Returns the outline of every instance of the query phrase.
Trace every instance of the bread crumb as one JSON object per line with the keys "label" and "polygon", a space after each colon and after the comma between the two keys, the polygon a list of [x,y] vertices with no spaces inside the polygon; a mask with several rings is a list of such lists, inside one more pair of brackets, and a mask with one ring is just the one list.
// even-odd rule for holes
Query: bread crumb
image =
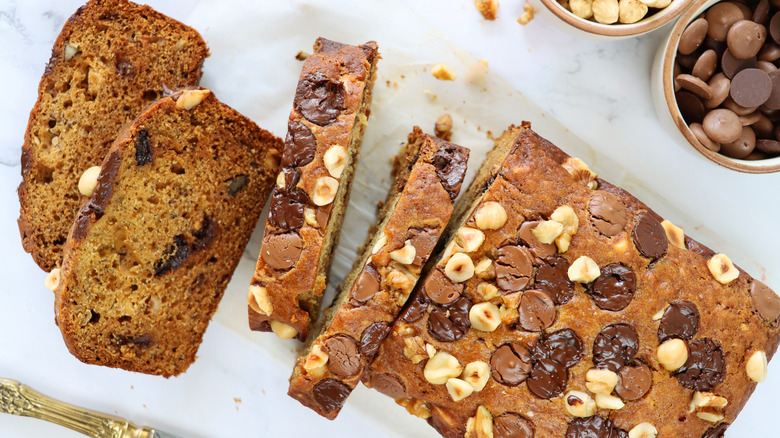
{"label": "bread crumb", "polygon": [[237,397],[234,397],[233,400],[236,405],[236,411],[239,411],[239,406],[242,402],[242,399]]}
{"label": "bread crumb", "polygon": [[451,115],[446,113],[438,117],[435,123],[434,131],[437,138],[447,141],[451,140],[452,133],[453,121]]}
{"label": "bread crumb", "polygon": [[301,50],[296,54],[295,59],[300,61],[304,61],[309,55],[309,54]]}
{"label": "bread crumb", "polygon": [[522,25],[525,25],[529,23],[534,17],[534,11],[533,6],[526,2],[524,6],[524,10],[525,12],[519,17],[517,21]]}
{"label": "bread crumb", "polygon": [[499,5],[498,0],[474,0],[474,4],[483,17],[487,20],[495,20],[497,16],[497,12]]}
{"label": "bread crumb", "polygon": [[479,62],[483,64],[486,68],[489,66],[488,63],[488,61],[483,59],[480,59]]}
{"label": "bread crumb", "polygon": [[432,75],[436,78],[440,80],[446,80],[453,81],[457,79],[457,75],[445,64],[438,64],[433,67],[432,71]]}

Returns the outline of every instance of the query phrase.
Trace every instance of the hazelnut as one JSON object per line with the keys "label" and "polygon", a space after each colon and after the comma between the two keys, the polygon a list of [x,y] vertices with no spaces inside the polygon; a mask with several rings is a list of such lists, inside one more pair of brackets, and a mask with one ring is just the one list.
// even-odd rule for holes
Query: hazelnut
{"label": "hazelnut", "polygon": [[372,249],[372,255],[378,253],[386,244],[388,240],[388,239],[387,235],[386,235],[383,230],[381,237],[377,240]]}
{"label": "hazelnut", "polygon": [[587,371],[586,376],[586,386],[588,390],[596,394],[602,394],[607,395],[611,394],[618,382],[618,375],[612,371],[593,368]]}
{"label": "hazelnut", "polygon": [[435,385],[444,385],[450,378],[454,378],[460,376],[462,369],[457,359],[448,353],[444,352],[438,352],[428,360],[424,368],[424,376],[427,381]]}
{"label": "hazelnut", "polygon": [[175,105],[177,109],[181,109],[190,110],[196,106],[200,103],[211,93],[210,90],[202,89],[196,89],[192,90],[184,90],[178,98]]}
{"label": "hazelnut", "polygon": [[523,292],[516,292],[514,293],[506,294],[502,294],[501,297],[502,300],[505,305],[511,308],[518,308],[521,297],[522,299]]}
{"label": "hazelnut", "polygon": [[487,258],[482,258],[475,266],[475,274],[479,278],[485,280],[490,280],[495,278],[495,271],[491,260]]}
{"label": "hazelnut", "polygon": [[44,285],[53,292],[55,291],[59,284],[61,276],[61,272],[60,268],[53,268],[47,275],[44,281]]}
{"label": "hazelnut", "polygon": [[472,252],[477,250],[483,243],[485,236],[483,232],[477,229],[468,227],[462,227],[458,229],[456,237],[457,244],[466,252]]}
{"label": "hazelnut", "polygon": [[633,24],[644,18],[648,11],[648,6],[638,0],[619,0],[619,22],[625,24]]}
{"label": "hazelnut", "polygon": [[410,414],[422,419],[427,419],[431,417],[431,412],[429,407],[423,400],[414,398],[404,398],[396,400],[397,404],[405,408]]}
{"label": "hazelnut", "polygon": [[548,244],[552,243],[563,231],[563,225],[557,221],[551,220],[543,221],[532,230],[532,233],[541,243]]}
{"label": "hazelnut", "polygon": [[765,381],[768,373],[767,364],[767,357],[765,351],[756,351],[751,355],[746,364],[746,372],[748,377],[755,382],[760,383]]}
{"label": "hazelnut", "polygon": [[581,18],[586,19],[590,18],[593,14],[592,8],[592,4],[593,0],[569,0],[570,7],[573,14]]}
{"label": "hazelnut", "polygon": [[666,341],[658,346],[657,353],[658,362],[668,371],[675,371],[685,364],[688,358],[688,347],[684,340],[676,338]]}
{"label": "hazelnut", "polygon": [[724,419],[723,410],[728,403],[728,400],[724,397],[716,395],[710,392],[704,392],[696,391],[693,396],[689,406],[689,412],[695,412],[698,417],[703,420],[715,423]]}
{"label": "hazelnut", "polygon": [[463,253],[457,253],[452,255],[445,266],[445,275],[454,282],[463,282],[473,277],[474,273],[474,266],[470,257]]}
{"label": "hazelnut", "polygon": [[521,15],[517,20],[518,24],[525,25],[532,21],[534,17],[534,10],[533,6],[526,2],[524,5],[524,11]]}
{"label": "hazelnut", "polygon": [[338,180],[331,177],[318,177],[315,183],[314,192],[311,198],[313,203],[318,206],[322,206],[330,204],[335,198],[339,184]]}
{"label": "hazelnut", "polygon": [[390,258],[395,261],[404,265],[409,265],[414,261],[416,254],[416,249],[412,244],[410,240],[406,240],[403,247],[401,249],[395,250],[390,252]]}
{"label": "hazelnut", "polygon": [[78,184],[78,190],[81,195],[89,197],[93,194],[96,187],[98,183],[98,177],[101,170],[101,166],[92,166],[83,172],[79,179]]}
{"label": "hazelnut", "polygon": [[425,343],[425,350],[428,356],[429,357],[433,357],[436,353],[437,352],[436,348],[432,345],[428,343]]}
{"label": "hazelnut", "polygon": [[487,20],[495,20],[497,16],[497,12],[499,5],[498,0],[474,0],[475,5],[478,10],[483,17]]}
{"label": "hazelnut", "polygon": [[685,235],[682,229],[676,226],[668,220],[663,220],[661,224],[665,231],[669,243],[678,248],[685,250],[686,249],[685,239]]}
{"label": "hazelnut", "polygon": [[504,226],[508,218],[506,211],[502,205],[494,201],[490,201],[484,203],[474,214],[474,219],[478,228],[484,230],[497,230]]}
{"label": "hazelnut", "polygon": [[645,4],[650,8],[654,8],[661,9],[665,8],[670,5],[672,0],[640,0],[641,2]]}
{"label": "hazelnut", "polygon": [[298,332],[295,328],[291,326],[281,322],[272,320],[270,324],[272,331],[276,334],[278,338],[284,340],[293,338],[297,336]]}
{"label": "hazelnut", "polygon": [[486,407],[481,405],[477,409],[475,416],[470,418],[467,422],[467,436],[469,430],[473,431],[471,436],[478,438],[493,438],[494,435],[493,430],[493,417],[490,411]]}
{"label": "hazelnut", "polygon": [[739,275],[739,272],[728,257],[724,254],[717,254],[708,260],[707,265],[709,270],[715,279],[720,283],[725,285],[736,279]]}
{"label": "hazelnut", "polygon": [[470,384],[465,381],[458,378],[451,378],[447,380],[445,385],[449,394],[454,401],[459,401],[467,397],[473,393],[474,389]]}
{"label": "hazelnut", "polygon": [[411,360],[414,365],[432,356],[427,354],[426,344],[422,338],[417,336],[404,339],[404,356]]}
{"label": "hazelnut", "polygon": [[591,171],[587,165],[581,159],[574,157],[569,157],[561,166],[576,180],[592,190],[594,190],[598,187],[597,178],[597,174]]}
{"label": "hazelnut", "polygon": [[335,178],[340,178],[346,166],[347,160],[347,153],[344,147],[336,145],[327,150],[323,156],[323,162],[330,175]]}
{"label": "hazelnut", "polygon": [[304,363],[303,368],[309,371],[313,371],[317,369],[324,368],[329,358],[328,354],[322,350],[321,345],[315,344],[312,348]]}
{"label": "hazelnut", "polygon": [[452,133],[453,121],[451,115],[445,113],[438,117],[435,123],[434,132],[437,137],[443,139],[447,141],[451,138]]}
{"label": "hazelnut", "polygon": [[643,422],[633,427],[628,433],[629,438],[656,438],[658,432],[656,428],[652,424],[647,422]]}
{"label": "hazelnut", "polygon": [[697,412],[696,415],[701,419],[709,422],[716,423],[722,421],[725,417],[723,414],[711,412],[704,411],[702,412]]}
{"label": "hazelnut", "polygon": [[573,390],[568,391],[563,398],[567,410],[570,414],[576,417],[589,417],[595,414],[596,410],[596,405],[591,396],[584,392]]}
{"label": "hazelnut", "polygon": [[473,328],[481,331],[492,332],[500,325],[501,319],[498,308],[495,304],[488,302],[482,302],[472,306],[469,312],[469,319]]}
{"label": "hazelnut", "polygon": [[285,176],[284,172],[279,172],[276,179],[276,186],[279,188],[284,189],[286,184],[285,181]]}
{"label": "hazelnut", "polygon": [[486,282],[481,282],[477,287],[475,291],[474,296],[475,301],[479,302],[483,302],[488,301],[499,296],[498,288],[494,285]]}
{"label": "hazelnut", "polygon": [[603,409],[613,410],[617,410],[622,409],[625,405],[623,401],[618,397],[606,394],[596,394],[595,399],[596,406]]}
{"label": "hazelnut", "polygon": [[588,283],[593,281],[600,276],[600,270],[597,264],[592,259],[587,256],[581,256],[573,262],[568,270],[568,276],[571,281],[582,283]]}
{"label": "hazelnut", "polygon": [[447,65],[443,64],[438,64],[433,67],[431,71],[433,76],[437,79],[442,80],[454,81],[458,77]]}
{"label": "hazelnut", "polygon": [[256,312],[265,315],[271,315],[273,311],[273,307],[268,296],[267,289],[258,285],[251,285],[249,289],[249,295],[248,304],[251,309]]}
{"label": "hazelnut", "polygon": [[598,23],[605,24],[612,24],[618,22],[619,12],[618,0],[593,0],[592,7],[593,16]]}
{"label": "hazelnut", "polygon": [[470,384],[474,391],[479,392],[486,386],[491,374],[491,369],[488,363],[481,361],[477,361],[469,363],[465,367],[462,376],[463,380]]}
{"label": "hazelnut", "polygon": [[78,45],[69,43],[66,43],[64,49],[64,59],[67,61],[73,58],[78,52]]}
{"label": "hazelnut", "polygon": [[316,216],[316,212],[313,208],[307,207],[304,210],[304,215],[305,223],[310,226],[315,228],[319,226]]}
{"label": "hazelnut", "polygon": [[657,312],[652,316],[652,320],[655,321],[661,320],[666,310],[667,306]]}
{"label": "hazelnut", "polygon": [[462,251],[462,249],[456,242],[453,238],[447,245],[442,253],[441,257],[438,263],[439,266],[444,266],[455,253]]}
{"label": "hazelnut", "polygon": [[562,232],[556,237],[555,242],[559,252],[563,253],[567,251],[572,237],[578,230],[579,220],[571,206],[564,205],[557,208],[552,214],[550,218],[555,221],[561,223],[562,227]]}
{"label": "hazelnut", "polygon": [[503,323],[509,325],[517,321],[518,317],[519,317],[519,313],[516,306],[504,305],[499,306],[499,312]]}

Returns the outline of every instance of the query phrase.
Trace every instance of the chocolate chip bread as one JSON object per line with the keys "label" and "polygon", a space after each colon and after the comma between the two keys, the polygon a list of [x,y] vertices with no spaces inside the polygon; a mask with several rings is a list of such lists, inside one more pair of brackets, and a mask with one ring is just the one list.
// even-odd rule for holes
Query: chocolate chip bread
{"label": "chocolate chip bread", "polygon": [[181,374],[193,362],[203,334],[248,241],[275,179],[282,142],[215,98],[209,90],[184,90],[157,101],[121,132],[104,161],[92,196],[79,212],[65,246],[61,280],[55,291],[56,320],[69,351],[83,362],[166,376]]}
{"label": "chocolate chip bread", "polygon": [[148,7],[121,0],[91,0],[67,21],[54,45],[51,57],[39,86],[37,102],[31,112],[22,149],[22,182],[18,189],[21,208],[18,222],[24,248],[41,268],[48,271],[59,265],[68,231],[85,198],[77,188],[79,178],[86,169],[100,164],[123,126],[134,119],[141,110],[163,94],[164,90],[197,85],[201,75],[200,68],[209,51],[197,31]]}
{"label": "chocolate chip bread", "polygon": [[261,248],[248,296],[248,309],[250,328],[257,331],[273,331],[281,338],[305,339],[310,326],[317,318],[333,254],[340,230],[363,134],[370,113],[369,109],[378,53],[376,42],[371,42],[356,47],[319,38],[314,45],[314,53],[306,59],[300,76],[288,125],[288,131],[282,156],[282,169],[273,192]]}
{"label": "chocolate chip bread", "polygon": [[465,175],[469,153],[468,149],[431,137],[415,126],[402,155],[396,162],[394,183],[380,212],[375,232],[352,271],[347,277],[336,300],[323,319],[312,332],[305,351],[298,359],[290,381],[289,394],[321,415],[332,420],[337,416],[347,397],[359,382],[363,372],[370,363],[420,276],[422,270],[447,224],[453,211],[453,202],[459,193]]}
{"label": "chocolate chip bread", "polygon": [[474,208],[455,225],[464,233],[483,232],[484,239],[465,246],[454,239],[392,328],[364,378],[366,384],[390,396],[414,414],[425,419],[444,436],[547,437],[719,437],[737,415],[757,384],[766,378],[766,361],[773,356],[780,340],[780,299],[766,286],[733,265],[727,257],[702,246],[625,191],[595,176],[580,159],[573,159],[523,125],[505,131],[467,196]]}

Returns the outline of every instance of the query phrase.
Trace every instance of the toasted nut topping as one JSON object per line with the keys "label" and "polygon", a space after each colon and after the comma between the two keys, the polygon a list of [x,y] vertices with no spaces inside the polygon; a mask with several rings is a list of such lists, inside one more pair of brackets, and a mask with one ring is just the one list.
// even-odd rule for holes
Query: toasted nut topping
{"label": "toasted nut topping", "polygon": [[315,344],[312,348],[304,363],[303,368],[308,371],[312,371],[316,369],[323,368],[329,360],[328,353],[324,352],[319,344]]}
{"label": "toasted nut topping", "polygon": [[84,196],[92,196],[96,187],[98,183],[98,177],[101,170],[101,166],[92,166],[83,172],[79,179],[78,184],[78,189],[80,194]]}
{"label": "toasted nut topping", "polygon": [[474,214],[474,219],[478,228],[484,230],[497,230],[504,226],[508,218],[506,211],[502,205],[497,202],[490,201],[483,204]]}
{"label": "toasted nut topping", "polygon": [[588,283],[593,281],[600,276],[600,270],[597,264],[590,258],[586,256],[581,256],[573,262],[568,270],[568,276],[571,281],[583,283]]}
{"label": "toasted nut topping", "polygon": [[445,385],[453,401],[459,401],[469,396],[475,390],[470,384],[465,381],[458,378],[451,378],[447,380]]}
{"label": "toasted nut topping", "polygon": [[475,273],[478,278],[485,280],[490,280],[495,278],[495,271],[493,265],[492,260],[487,258],[483,258],[476,264],[475,269]]}
{"label": "toasted nut topping", "polygon": [[316,214],[315,210],[307,206],[304,210],[304,215],[305,223],[310,226],[315,228],[319,226],[316,216]]}
{"label": "toasted nut topping", "polygon": [[534,10],[533,6],[526,2],[524,6],[524,11],[517,20],[518,24],[525,25],[532,21],[534,17]]}
{"label": "toasted nut topping", "polygon": [[664,220],[660,223],[664,229],[666,233],[667,238],[670,244],[681,249],[687,249],[685,243],[685,235],[682,228],[676,226],[668,220]]}
{"label": "toasted nut topping", "polygon": [[446,141],[449,141],[452,135],[453,120],[450,114],[445,113],[438,117],[435,123],[434,132],[437,137],[442,139]]}
{"label": "toasted nut topping", "polygon": [[313,195],[311,198],[315,205],[322,206],[330,204],[335,198],[339,184],[338,180],[331,177],[319,177],[316,181]]}
{"label": "toasted nut topping", "polygon": [[412,244],[410,240],[406,240],[404,245],[401,249],[395,250],[390,252],[390,258],[404,265],[409,265],[414,261],[416,254],[416,249]]}
{"label": "toasted nut topping", "polygon": [[680,339],[675,338],[666,341],[659,345],[657,352],[657,358],[660,364],[668,371],[674,371],[680,368],[688,359],[688,348],[686,342]]}
{"label": "toasted nut topping", "polygon": [[53,292],[55,291],[59,284],[61,276],[61,272],[60,268],[53,268],[47,275],[44,281],[44,285]]}
{"label": "toasted nut topping", "polygon": [[484,406],[478,406],[474,419],[474,430],[477,438],[493,438],[493,417],[490,411]]}
{"label": "toasted nut topping", "polygon": [[727,284],[734,280],[739,276],[739,272],[728,257],[724,254],[717,254],[708,260],[707,265],[711,273],[716,280],[722,284]]}
{"label": "toasted nut topping", "polygon": [[595,414],[596,410],[596,404],[589,394],[579,391],[571,390],[565,394],[564,401],[567,411],[572,415],[576,417],[589,417]]}
{"label": "toasted nut topping", "polygon": [[251,309],[256,312],[265,315],[271,315],[273,312],[273,307],[268,296],[267,289],[258,285],[251,285],[249,289],[249,295],[248,304]]}
{"label": "toasted nut topping", "polygon": [[404,354],[414,365],[432,356],[427,354],[426,344],[422,338],[423,337],[415,336],[404,339]]}
{"label": "toasted nut topping", "polygon": [[562,226],[562,231],[560,235],[556,237],[555,242],[559,252],[563,253],[567,251],[572,237],[578,230],[579,220],[571,206],[564,205],[557,208],[550,217],[554,221],[559,222]]}
{"label": "toasted nut topping", "polygon": [[430,408],[427,405],[423,400],[412,398],[404,398],[396,400],[397,404],[405,408],[409,413],[422,419],[426,419],[430,418],[431,414]]}
{"label": "toasted nut topping", "polygon": [[299,333],[296,329],[291,326],[281,322],[271,320],[270,324],[272,331],[276,334],[278,338],[283,340],[288,339],[294,338]]}
{"label": "toasted nut topping", "polygon": [[[581,159],[574,157],[569,157],[561,166],[577,181],[594,191],[598,185],[596,178],[597,178],[597,174],[591,171],[587,165]],[[586,1],[590,4],[590,0]]]}
{"label": "toasted nut topping", "polygon": [[592,368],[586,374],[586,386],[588,390],[596,394],[602,394],[607,395],[611,394],[618,382],[618,376],[614,371]]}
{"label": "toasted nut topping", "polygon": [[284,189],[286,184],[285,181],[285,177],[284,172],[279,172],[278,176],[277,174],[276,183],[277,187]]}
{"label": "toasted nut topping", "polygon": [[456,253],[451,256],[445,267],[445,275],[454,282],[463,282],[473,277],[474,273],[474,266],[470,257],[463,253]]}
{"label": "toasted nut topping", "polygon": [[330,175],[335,178],[340,178],[347,163],[347,153],[344,147],[336,145],[327,150],[323,157],[324,164]]}
{"label": "toasted nut topping", "polygon": [[424,370],[424,376],[426,380],[432,384],[438,385],[442,385],[446,383],[448,379],[460,376],[462,369],[457,359],[448,353],[444,352],[437,352],[434,356],[427,361]]}
{"label": "toasted nut topping", "polygon": [[181,109],[190,110],[196,106],[204,100],[211,92],[210,90],[184,90],[181,95],[177,98],[176,105],[175,105],[177,109]]}
{"label": "toasted nut topping", "polygon": [[436,79],[453,81],[458,77],[447,65],[443,64],[436,64],[432,69],[432,74]]}
{"label": "toasted nut topping", "polygon": [[564,228],[562,224],[553,220],[549,220],[547,221],[543,221],[532,230],[532,234],[542,243],[549,244],[556,240],[562,233]]}
{"label": "toasted nut topping", "polygon": [[486,282],[482,282],[477,286],[474,297],[476,302],[481,302],[488,301],[499,296],[498,288],[494,285]]}
{"label": "toasted nut topping", "polygon": [[643,422],[633,427],[628,433],[629,438],[656,438],[658,432],[656,428],[652,424],[647,422]]}
{"label": "toasted nut topping", "polygon": [[499,5],[498,0],[474,0],[475,5],[478,10],[483,17],[487,20],[495,20],[497,16],[497,12]]}
{"label": "toasted nut topping", "polygon": [[377,240],[373,248],[372,249],[372,255],[378,253],[386,244],[388,240],[388,239],[387,235],[383,232],[382,236]]}
{"label": "toasted nut topping", "polygon": [[617,410],[622,409],[625,405],[621,399],[617,397],[611,395],[601,394],[596,394],[595,399],[596,404],[599,408],[613,410]]}
{"label": "toasted nut topping", "polygon": [[748,377],[752,380],[759,383],[764,382],[768,374],[766,353],[763,351],[756,351],[751,355],[746,364],[746,372]]}
{"label": "toasted nut topping", "polygon": [[490,377],[491,371],[490,366],[488,363],[481,361],[475,361],[466,365],[463,372],[462,378],[472,386],[474,391],[479,392],[484,388]]}
{"label": "toasted nut topping", "polygon": [[488,302],[482,302],[472,306],[469,312],[469,317],[472,327],[477,330],[491,332],[495,330],[501,323],[501,319],[498,308],[495,304]]}
{"label": "toasted nut topping", "polygon": [[78,45],[67,43],[66,44],[64,50],[64,58],[66,61],[72,59],[75,54],[78,53]]}
{"label": "toasted nut topping", "polygon": [[484,240],[485,236],[483,232],[477,229],[468,227],[460,227],[456,236],[456,241],[459,246],[462,247],[465,252],[471,252],[476,251],[480,247]]}

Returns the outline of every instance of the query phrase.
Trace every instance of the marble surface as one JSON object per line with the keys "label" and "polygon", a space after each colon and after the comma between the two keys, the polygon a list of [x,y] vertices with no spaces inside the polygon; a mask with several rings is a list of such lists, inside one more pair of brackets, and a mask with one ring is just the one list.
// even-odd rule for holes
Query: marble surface
{"label": "marble surface", "polygon": [[[91,408],[123,416],[189,437],[272,435],[302,436],[315,430],[318,436],[369,434],[373,436],[437,436],[426,424],[413,418],[387,398],[359,387],[336,422],[321,419],[285,395],[289,368],[278,365],[293,355],[294,344],[281,345],[268,338],[260,341],[236,331],[229,323],[238,307],[223,303],[200,348],[199,359],[185,375],[167,380],[81,364],[69,355],[53,322],[52,294],[41,286],[45,275],[22,250],[16,225],[18,205],[15,189],[20,180],[19,151],[30,107],[35,103],[37,85],[53,43],[66,18],[80,5],[79,1],[0,0],[0,75],[6,87],[0,105],[0,188],[0,240],[2,247],[0,309],[0,376],[18,379],[50,395]],[[650,67],[656,49],[668,28],[648,36],[616,42],[597,42],[577,39],[538,19],[523,27],[514,21],[522,12],[524,0],[503,0],[497,22],[485,22],[475,11],[471,0],[388,1],[367,3],[374,8],[407,8],[457,45],[489,64],[490,70],[567,127],[569,132],[542,132],[551,137],[574,134],[593,148],[592,166],[642,199],[659,199],[653,207],[704,243],[726,252],[749,273],[780,289],[780,260],[774,250],[780,243],[780,196],[780,175],[744,175],[710,163],[661,128],[650,100]],[[780,365],[771,363],[769,381],[760,385],[727,436],[772,436],[780,423],[773,400],[780,387]],[[4,415],[0,417],[0,437],[80,436],[42,422]],[[156,9],[199,28],[208,41],[209,27],[203,20],[203,3],[168,0],[149,1]],[[517,114],[503,115],[512,120],[531,118],[535,108],[517,106]],[[338,7],[339,2],[311,2],[311,7]],[[249,3],[235,0],[237,17]],[[283,136],[275,118],[270,129]]]}

